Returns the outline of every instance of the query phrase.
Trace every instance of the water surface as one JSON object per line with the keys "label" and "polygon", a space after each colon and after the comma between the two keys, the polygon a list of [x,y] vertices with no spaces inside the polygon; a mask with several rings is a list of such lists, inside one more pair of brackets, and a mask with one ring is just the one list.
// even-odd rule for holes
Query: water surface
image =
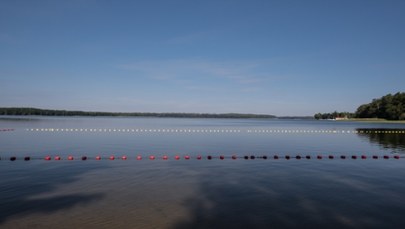
{"label": "water surface", "polygon": [[[405,166],[404,159],[372,160],[350,159],[296,160],[275,159],[233,160],[228,156],[262,155],[272,156],[319,155],[404,155],[404,124],[288,120],[139,118],[72,117],[25,117],[0,119],[0,129],[11,128],[15,130],[0,132],[0,228],[230,228],[316,228],[404,228],[405,198]],[[60,155],[64,160],[58,161],[45,161],[41,158],[47,155]],[[110,155],[127,155],[129,160],[105,160]],[[71,154],[77,159],[85,154],[90,158],[85,161],[78,160],[70,161],[65,159]],[[191,160],[174,160],[174,155],[191,155]],[[32,161],[22,161],[22,156],[32,156]],[[100,161],[93,160],[97,154],[105,157]],[[152,161],[145,158],[151,154],[158,158]],[[160,159],[164,154],[170,156],[168,161]],[[136,155],[143,155],[143,160],[135,160]],[[204,155],[203,160],[196,160],[196,155]],[[9,156],[18,156],[16,161],[10,161]],[[215,156],[213,160],[206,160],[207,155]],[[219,155],[227,156],[225,160],[218,159]]]}

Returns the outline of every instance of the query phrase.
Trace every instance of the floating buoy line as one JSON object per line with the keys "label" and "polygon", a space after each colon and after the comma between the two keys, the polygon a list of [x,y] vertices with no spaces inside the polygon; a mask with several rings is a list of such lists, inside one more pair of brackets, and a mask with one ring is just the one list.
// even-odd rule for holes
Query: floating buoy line
{"label": "floating buoy line", "polygon": [[405,129],[397,130],[399,129],[385,130],[328,130],[324,129],[320,130],[306,129],[205,129],[186,129],[164,128],[98,128],[29,128],[25,131],[32,132],[105,132],[112,133],[116,132],[129,133],[258,133],[281,134],[364,134],[405,134]]}
{"label": "floating buoy line", "polygon": [[[333,130],[323,129],[319,130],[309,129],[215,129],[206,129],[208,128],[200,129],[187,129],[165,128],[97,128],[26,128],[25,131],[30,132],[51,132],[55,133],[62,132],[80,132],[95,133],[99,132],[110,133],[229,133],[270,134],[405,134],[405,129],[379,130],[339,130],[331,129]],[[0,132],[7,132],[14,131],[17,129],[11,128],[2,128]]]}
{"label": "floating buoy line", "polygon": [[[173,156],[163,155],[158,155],[116,156],[112,155],[108,156],[103,156],[99,155],[93,156],[75,156],[71,155],[67,156],[27,156],[1,156],[0,161],[30,161],[34,160],[57,161],[81,161],[94,160],[99,161],[130,160],[134,160],[138,161],[143,160],[176,160],[235,160],[239,159],[246,160],[291,160],[331,160],[335,159],[344,160],[348,159],[353,160],[359,159],[362,160],[370,159],[374,160],[381,159],[396,159],[405,158],[404,156],[398,154],[382,155],[371,155],[367,154],[359,155],[327,155],[323,154],[315,155],[278,155],[276,154],[270,155],[196,155],[191,156],[189,155],[177,155]],[[165,128],[28,128],[24,131],[31,132],[46,132],[57,133],[74,132],[95,133],[99,132],[108,133],[161,133],[165,134],[180,133],[202,133],[202,134],[228,133],[269,134],[405,134],[405,129],[377,130],[333,130],[295,129],[221,129],[217,128],[211,129],[206,128],[200,129],[187,129]],[[7,129],[3,128],[0,131],[4,132],[9,131],[13,131],[16,129],[10,128]]]}
{"label": "floating buoy line", "polygon": [[16,160],[25,161],[37,160],[54,161],[81,161],[94,160],[98,161],[105,160],[109,161],[120,160],[134,160],[138,161],[143,160],[148,160],[152,161],[157,160],[176,160],[174,161],[183,160],[235,160],[239,159],[248,160],[253,160],[257,159],[266,160],[312,160],[310,159],[319,160],[331,160],[335,159],[344,160],[349,159],[354,160],[359,159],[363,160],[370,159],[374,160],[381,159],[387,160],[390,159],[396,159],[405,158],[405,156],[399,155],[398,154],[392,155],[364,155],[366,154],[358,155],[324,155],[320,154],[316,155],[279,155],[276,154],[272,155],[245,155],[241,156],[235,155],[188,155],[174,155],[176,156],[160,155],[157,156],[153,155],[139,155],[131,157],[125,155],[119,156],[112,155],[108,156],[102,156],[98,155],[94,156],[75,156],[71,155],[65,156],[52,156],[48,155],[43,157],[37,157],[27,156],[19,157],[15,156],[5,157],[0,157],[0,161],[18,161]]}

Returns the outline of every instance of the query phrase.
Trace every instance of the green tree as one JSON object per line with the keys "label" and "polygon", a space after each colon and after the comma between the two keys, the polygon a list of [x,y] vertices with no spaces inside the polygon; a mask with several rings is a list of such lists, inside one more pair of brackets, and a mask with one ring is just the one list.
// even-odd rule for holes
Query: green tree
{"label": "green tree", "polygon": [[402,115],[405,111],[405,93],[398,92],[394,95],[388,94],[378,99],[373,99],[371,103],[361,105],[357,109],[355,116],[359,118],[382,118],[390,120],[398,120],[402,118]]}

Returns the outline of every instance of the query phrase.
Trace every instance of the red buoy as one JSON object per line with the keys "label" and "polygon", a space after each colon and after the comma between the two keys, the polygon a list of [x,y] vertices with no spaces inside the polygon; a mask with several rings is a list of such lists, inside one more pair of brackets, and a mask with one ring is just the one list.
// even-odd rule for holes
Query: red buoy
{"label": "red buoy", "polygon": [[175,155],[175,160],[179,160],[180,158],[180,156],[179,155]]}
{"label": "red buoy", "polygon": [[150,155],[149,158],[151,160],[155,160],[155,156],[154,155]]}
{"label": "red buoy", "polygon": [[168,160],[168,156],[166,155],[165,155],[161,158],[164,160]]}
{"label": "red buoy", "polygon": [[127,156],[125,155],[120,158],[123,160],[127,160]]}
{"label": "red buoy", "polygon": [[142,156],[140,155],[139,155],[135,158],[138,160],[142,160]]}
{"label": "red buoy", "polygon": [[190,158],[190,157],[191,156],[187,155],[183,157],[187,160],[191,159]]}
{"label": "red buoy", "polygon": [[55,158],[53,159],[57,160],[61,160],[61,157],[59,156],[55,156]]}
{"label": "red buoy", "polygon": [[97,160],[101,160],[101,156],[96,156],[95,159]]}
{"label": "red buoy", "polygon": [[48,161],[52,160],[51,159],[51,157],[50,156],[46,156],[44,159]]}
{"label": "red buoy", "polygon": [[237,159],[237,156],[236,155],[232,155],[232,159],[235,160]]}
{"label": "red buoy", "polygon": [[389,159],[389,156],[388,155],[384,155],[383,158],[385,159]]}
{"label": "red buoy", "polygon": [[400,159],[400,156],[398,155],[394,155],[395,160],[396,159]]}
{"label": "red buoy", "polygon": [[198,160],[201,160],[202,158],[201,154],[200,156],[199,154],[197,157]]}
{"label": "red buoy", "polygon": [[115,156],[112,155],[108,158],[111,160],[115,160]]}
{"label": "red buoy", "polygon": [[73,160],[74,159],[73,156],[68,156],[68,160]]}
{"label": "red buoy", "polygon": [[361,159],[367,159],[367,156],[365,155],[361,155]]}
{"label": "red buoy", "polygon": [[225,157],[222,155],[220,157],[221,160],[224,160]]}

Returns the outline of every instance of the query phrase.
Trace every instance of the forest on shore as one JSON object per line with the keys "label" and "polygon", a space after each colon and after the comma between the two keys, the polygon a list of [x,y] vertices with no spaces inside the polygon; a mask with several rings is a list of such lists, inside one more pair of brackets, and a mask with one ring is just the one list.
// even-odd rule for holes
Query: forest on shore
{"label": "forest on shore", "polygon": [[374,118],[390,120],[405,120],[405,93],[399,92],[393,95],[389,94],[377,99],[374,99],[369,103],[361,105],[358,107],[355,113],[345,112],[337,112],[337,111],[330,113],[318,113],[314,115],[314,119],[336,119],[343,118],[347,119],[354,118]]}
{"label": "forest on shore", "polygon": [[15,107],[13,108],[0,108],[0,115],[13,115],[26,116],[30,115],[39,116],[111,116],[134,117],[163,117],[186,118],[256,118],[260,119],[277,118],[273,115],[257,114],[247,114],[231,113],[221,114],[199,113],[161,113],[139,112],[103,112],[81,111],[53,110],[49,109],[27,108],[22,107],[22,108]]}

